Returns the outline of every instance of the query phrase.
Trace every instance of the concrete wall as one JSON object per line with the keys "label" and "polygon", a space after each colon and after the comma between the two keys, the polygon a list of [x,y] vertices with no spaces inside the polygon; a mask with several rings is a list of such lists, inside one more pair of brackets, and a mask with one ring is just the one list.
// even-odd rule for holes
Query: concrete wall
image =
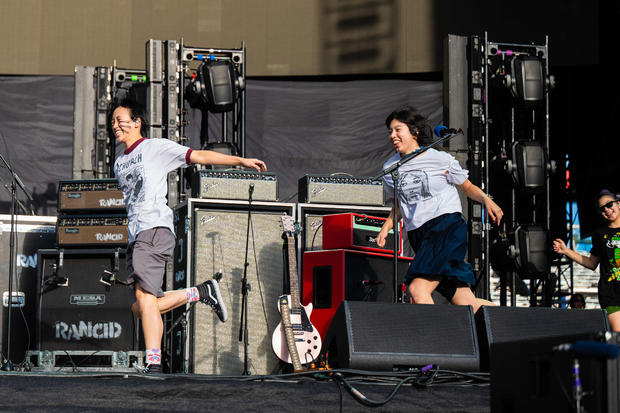
{"label": "concrete wall", "polygon": [[244,40],[247,48],[247,71],[250,76],[420,72],[439,71],[434,58],[432,0],[126,0],[0,0],[0,74],[40,74],[71,75],[76,65],[97,66],[111,66],[115,60],[118,67],[140,69],[145,68],[145,44],[148,39],[179,40],[183,37],[184,44],[196,47],[239,48]]}

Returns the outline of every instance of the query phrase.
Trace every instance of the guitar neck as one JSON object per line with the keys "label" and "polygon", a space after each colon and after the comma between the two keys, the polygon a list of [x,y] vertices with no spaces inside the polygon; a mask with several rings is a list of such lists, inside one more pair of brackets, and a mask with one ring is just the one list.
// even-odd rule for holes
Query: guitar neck
{"label": "guitar neck", "polygon": [[296,263],[296,259],[295,242],[294,237],[287,235],[288,259],[290,286],[291,304],[291,308],[294,309],[298,308],[301,306],[299,294],[299,286]]}

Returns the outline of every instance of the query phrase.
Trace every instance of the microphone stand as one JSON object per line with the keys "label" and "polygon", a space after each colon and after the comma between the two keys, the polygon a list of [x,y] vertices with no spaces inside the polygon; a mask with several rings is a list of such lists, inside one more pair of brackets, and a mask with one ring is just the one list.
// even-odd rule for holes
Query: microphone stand
{"label": "microphone stand", "polygon": [[428,145],[420,148],[410,153],[403,157],[397,162],[384,170],[378,175],[372,178],[376,182],[386,175],[391,174],[393,182],[393,243],[394,247],[393,258],[393,302],[400,302],[399,298],[398,277],[398,260],[399,238],[399,230],[398,225],[400,221],[398,218],[398,201],[399,167],[440,143],[463,132],[459,130],[455,133],[449,133],[442,136]]}
{"label": "microphone stand", "polygon": [[33,199],[17,175],[12,169],[1,153],[0,158],[11,175],[11,204],[10,211],[11,217],[9,259],[9,277],[8,294],[7,327],[6,325],[7,348],[6,359],[2,361],[1,371],[13,371],[13,365],[10,358],[11,356],[11,324],[13,301],[13,288],[14,266],[16,258],[15,253],[15,240],[16,224],[15,220],[16,192],[16,186],[19,185],[32,203]]}
{"label": "microphone stand", "polygon": [[250,375],[248,368],[248,312],[247,308],[248,304],[248,292],[251,290],[250,285],[247,281],[247,269],[249,265],[248,258],[249,244],[251,220],[251,212],[252,196],[254,188],[254,184],[249,184],[248,211],[248,219],[246,237],[245,257],[243,277],[241,281],[242,286],[241,290],[242,296],[242,302],[240,320],[239,337],[239,341],[243,341],[244,349],[244,368],[243,375]]}

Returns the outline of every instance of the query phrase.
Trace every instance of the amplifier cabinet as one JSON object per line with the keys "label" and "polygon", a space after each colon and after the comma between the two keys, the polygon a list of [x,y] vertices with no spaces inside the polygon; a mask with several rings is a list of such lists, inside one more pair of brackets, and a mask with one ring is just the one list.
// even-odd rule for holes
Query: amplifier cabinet
{"label": "amplifier cabinet", "polygon": [[59,182],[58,207],[58,211],[64,213],[68,212],[73,213],[98,211],[104,213],[125,210],[124,198],[117,179],[113,178],[109,179],[79,180],[68,180]]}
{"label": "amplifier cabinet", "polygon": [[62,247],[69,246],[79,247],[84,246],[92,247],[93,246],[126,246],[128,239],[128,219],[126,215],[119,214],[117,215],[67,215],[59,216],[57,222],[57,245]]}
{"label": "amplifier cabinet", "polygon": [[195,171],[192,177],[192,196],[196,198],[222,199],[237,200],[248,200],[250,185],[253,185],[252,201],[270,201],[274,202],[278,200],[278,180],[276,174],[268,172],[216,170],[209,170],[203,169]]}
{"label": "amplifier cabinet", "polygon": [[[304,253],[302,284],[302,301],[304,305],[313,303],[313,310],[311,314],[311,320],[323,338],[337,309],[344,300],[357,301],[368,301],[395,302],[394,291],[393,255],[381,254],[352,250],[339,249],[337,250],[311,251]],[[408,257],[399,257],[398,264],[398,283],[404,277],[412,260]]]}
{"label": "amplifier cabinet", "polygon": [[38,337],[36,350],[45,351],[63,350],[122,351],[137,350],[138,339],[137,332],[137,322],[130,309],[131,288],[121,284],[106,284],[101,281],[102,276],[106,275],[105,271],[115,274],[116,279],[126,280],[125,249],[42,249],[38,251],[39,301],[37,315]]}
{"label": "amplifier cabinet", "polygon": [[375,181],[370,177],[356,177],[324,175],[306,175],[298,180],[298,198],[300,203],[344,204],[364,205],[375,206],[383,206],[385,203],[383,185],[382,181]]}
{"label": "amplifier cabinet", "polygon": [[[33,216],[16,215],[15,220],[15,258],[13,270],[11,321],[11,352],[8,356],[13,362],[23,360],[27,351],[33,348],[35,344],[38,279],[37,272],[37,250],[55,247],[56,233],[55,226],[57,217]],[[0,215],[0,291],[2,295],[2,316],[0,320],[0,325],[2,341],[2,354],[7,355],[7,346],[8,342],[7,329],[9,298],[9,280],[11,215]]]}
{"label": "amplifier cabinet", "polygon": [[[222,324],[209,307],[202,304],[175,309],[171,316],[171,321],[177,320],[187,310],[185,317],[187,327],[179,323],[166,338],[168,346],[172,350],[171,371],[205,374],[240,375],[244,370],[244,344],[239,339],[242,297],[241,293],[248,227],[248,201],[190,199],[175,209],[176,243],[172,289],[186,288],[213,278],[215,273],[221,272],[220,290],[228,311],[228,320]],[[271,335],[281,319],[278,311],[277,300],[284,290],[285,279],[281,216],[286,215],[294,216],[294,204],[252,201],[248,249],[247,281],[251,287],[247,297],[248,339],[248,368],[252,374],[271,374],[280,368],[280,364],[271,347]]]}

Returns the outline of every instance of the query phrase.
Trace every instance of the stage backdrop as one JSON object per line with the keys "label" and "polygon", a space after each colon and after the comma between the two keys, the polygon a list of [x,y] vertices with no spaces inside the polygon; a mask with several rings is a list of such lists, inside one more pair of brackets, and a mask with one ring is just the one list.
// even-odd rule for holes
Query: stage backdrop
{"label": "stage backdrop", "polygon": [[[387,115],[398,106],[408,103],[418,107],[429,118],[432,128],[442,121],[442,82],[395,79],[332,81],[319,81],[314,77],[300,80],[278,80],[248,79],[247,86],[246,156],[264,159],[270,170],[279,176],[280,200],[296,202],[297,180],[307,174],[347,173],[356,176],[372,176],[379,173],[382,164],[392,152],[384,122]],[[72,179],[73,104],[73,76],[0,76],[0,151],[10,164],[34,199],[34,212],[39,215],[56,215],[57,184],[60,179]],[[187,131],[192,148],[200,148],[201,110],[191,109]],[[11,176],[3,166],[0,170],[0,182],[4,188],[0,192],[0,213],[9,213]],[[217,141],[219,137],[219,119],[211,117],[209,128],[209,141]],[[25,204],[26,197],[19,187],[17,193],[19,200]]]}

